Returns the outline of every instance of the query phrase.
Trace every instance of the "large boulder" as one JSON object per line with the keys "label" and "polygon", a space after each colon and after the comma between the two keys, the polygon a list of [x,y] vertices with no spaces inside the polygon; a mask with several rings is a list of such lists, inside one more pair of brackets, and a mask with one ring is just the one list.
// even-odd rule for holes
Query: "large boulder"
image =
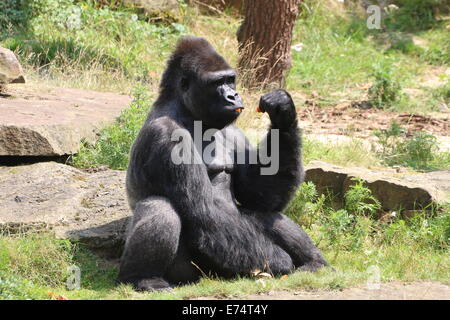
{"label": "large boulder", "polygon": [[322,193],[329,191],[333,193],[341,196],[355,183],[355,179],[360,179],[364,181],[366,186],[371,190],[373,194],[381,203],[384,210],[389,211],[402,209],[411,210],[424,208],[433,203],[443,203],[449,201],[450,190],[448,181],[450,181],[450,170],[436,172],[417,174],[396,173],[394,170],[371,170],[363,168],[349,167],[343,167],[319,161],[312,161],[306,170],[305,181],[313,182],[316,186],[318,191]]}
{"label": "large boulder", "polygon": [[129,106],[132,99],[128,96],[111,93],[96,92],[77,89],[23,86],[19,90],[14,88],[11,92],[12,97],[5,99],[0,98],[0,156],[57,156],[74,154],[78,151],[82,140],[92,142],[96,140],[99,130],[116,119],[120,114],[122,110]]}
{"label": "large boulder", "polygon": [[52,162],[47,162],[15,167],[0,167],[0,232],[7,233],[14,233],[40,231],[46,230],[54,233],[58,238],[79,240],[92,248],[113,249],[120,248],[131,211],[128,207],[125,190],[125,172],[105,169],[90,173],[63,164]]}
{"label": "large boulder", "polygon": [[4,48],[0,47],[0,84],[15,83],[25,83],[25,79],[23,74],[23,70],[18,60],[15,55],[11,50]]}

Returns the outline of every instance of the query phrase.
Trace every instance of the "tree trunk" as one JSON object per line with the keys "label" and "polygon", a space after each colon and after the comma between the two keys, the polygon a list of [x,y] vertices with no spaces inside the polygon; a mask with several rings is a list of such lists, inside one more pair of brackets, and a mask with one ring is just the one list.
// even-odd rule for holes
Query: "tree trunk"
{"label": "tree trunk", "polygon": [[292,31],[299,12],[299,4],[301,0],[244,0],[245,19],[237,33],[240,56],[238,67],[240,72],[242,85],[248,88],[276,86],[284,86],[287,72],[291,65],[291,51]]}

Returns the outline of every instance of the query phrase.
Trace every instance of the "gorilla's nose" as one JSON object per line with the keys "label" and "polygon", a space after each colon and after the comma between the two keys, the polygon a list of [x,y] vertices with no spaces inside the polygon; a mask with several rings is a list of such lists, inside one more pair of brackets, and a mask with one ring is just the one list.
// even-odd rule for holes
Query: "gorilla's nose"
{"label": "gorilla's nose", "polygon": [[230,94],[226,96],[227,101],[234,102],[236,100],[237,94],[233,95]]}
{"label": "gorilla's nose", "polygon": [[236,93],[234,94],[229,94],[225,96],[226,101],[230,103],[234,106],[238,107],[242,107],[242,100],[240,96]]}

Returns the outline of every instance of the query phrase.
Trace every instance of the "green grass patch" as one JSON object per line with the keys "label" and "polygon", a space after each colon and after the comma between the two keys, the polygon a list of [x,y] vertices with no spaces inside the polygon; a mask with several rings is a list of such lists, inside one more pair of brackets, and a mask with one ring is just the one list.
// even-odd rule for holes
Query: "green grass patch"
{"label": "green grass patch", "polygon": [[436,137],[426,131],[414,133],[412,137],[407,135],[406,131],[402,129],[398,123],[392,122],[389,128],[385,130],[379,130],[374,133],[378,138],[381,148],[378,152],[379,157],[387,166],[400,166],[409,167],[415,169],[429,170],[444,169],[450,168],[450,152],[440,152]]}
{"label": "green grass patch", "polygon": [[[129,83],[152,83],[155,79],[155,70],[162,70],[165,60],[178,37],[188,31],[183,23],[183,16],[180,15],[181,23],[149,23],[145,16],[141,16],[137,11],[120,7],[112,8],[105,6],[98,8],[94,2],[67,0],[23,1],[7,0],[14,5],[14,11],[25,13],[20,24],[14,16],[6,17],[0,14],[0,23],[8,26],[0,29],[0,44],[15,51],[26,67],[35,72],[37,78],[45,79],[51,83],[57,81],[72,86],[100,90],[112,90],[128,93]],[[102,83],[108,74],[116,80]]]}
{"label": "green grass patch", "polygon": [[401,85],[399,83],[393,76],[392,66],[388,65],[380,65],[375,67],[375,69],[372,75],[375,79],[374,83],[373,83],[368,92],[369,96],[369,100],[372,105],[379,108],[387,108],[393,105],[399,101],[403,96]]}
{"label": "green grass patch", "polygon": [[375,153],[371,152],[370,147],[364,144],[363,140],[354,138],[346,142],[332,144],[334,143],[324,143],[307,137],[307,135],[303,137],[303,160],[306,166],[312,161],[317,160],[328,162],[338,165],[347,166],[373,167],[380,164],[380,160],[376,157]]}

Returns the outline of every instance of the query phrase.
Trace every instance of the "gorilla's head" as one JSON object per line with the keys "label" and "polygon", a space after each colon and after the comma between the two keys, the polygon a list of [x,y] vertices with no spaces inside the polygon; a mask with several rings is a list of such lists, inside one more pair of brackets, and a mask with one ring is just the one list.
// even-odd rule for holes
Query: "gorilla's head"
{"label": "gorilla's head", "polygon": [[183,107],[191,113],[196,120],[202,120],[205,126],[220,129],[236,120],[243,108],[242,100],[236,91],[236,73],[205,39],[196,37],[184,37],[178,43],[174,52],[169,60],[161,82],[161,94],[160,99],[168,100],[179,99]]}

